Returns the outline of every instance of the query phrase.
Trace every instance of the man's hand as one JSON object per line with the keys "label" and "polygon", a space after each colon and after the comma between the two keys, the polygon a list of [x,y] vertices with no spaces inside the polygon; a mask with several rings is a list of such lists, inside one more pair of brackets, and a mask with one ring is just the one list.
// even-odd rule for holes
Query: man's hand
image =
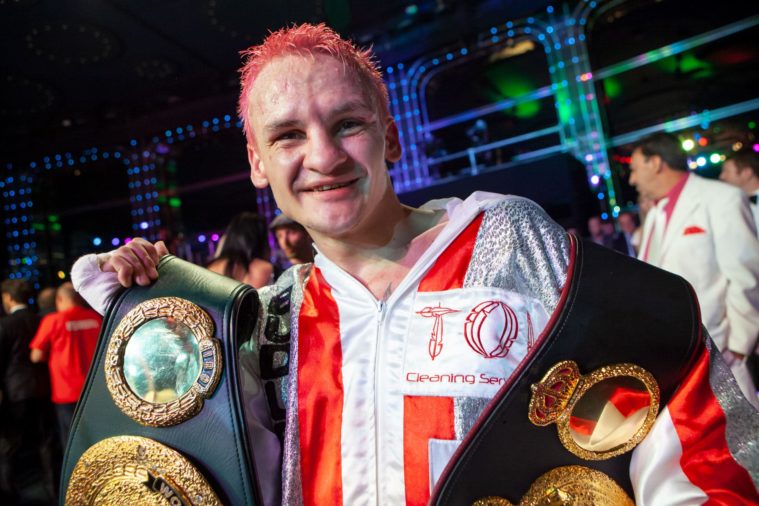
{"label": "man's hand", "polygon": [[135,238],[131,242],[112,251],[98,256],[100,267],[103,272],[115,272],[120,284],[125,287],[131,287],[134,281],[141,286],[146,286],[159,277],[156,267],[161,257],[170,253],[162,240],[152,244],[143,238]]}

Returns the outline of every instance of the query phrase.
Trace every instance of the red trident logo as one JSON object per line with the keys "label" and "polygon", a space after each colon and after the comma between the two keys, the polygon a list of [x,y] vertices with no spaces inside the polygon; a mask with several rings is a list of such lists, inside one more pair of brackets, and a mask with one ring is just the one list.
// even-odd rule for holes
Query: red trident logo
{"label": "red trident logo", "polygon": [[439,302],[438,307],[426,307],[416,313],[425,318],[435,318],[428,346],[428,351],[432,361],[441,353],[443,345],[443,316],[450,313],[458,312],[459,311],[448,308],[443,308]]}

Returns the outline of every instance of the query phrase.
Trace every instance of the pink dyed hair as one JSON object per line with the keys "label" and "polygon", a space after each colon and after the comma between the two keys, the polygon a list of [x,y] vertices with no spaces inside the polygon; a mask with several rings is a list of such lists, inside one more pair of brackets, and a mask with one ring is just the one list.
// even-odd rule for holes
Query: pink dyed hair
{"label": "pink dyed hair", "polygon": [[304,23],[300,25],[284,28],[270,33],[260,45],[252,46],[239,54],[245,59],[241,70],[241,91],[238,104],[238,115],[242,123],[248,143],[254,143],[254,134],[248,121],[249,113],[249,96],[254,83],[262,69],[276,58],[288,55],[312,55],[316,53],[328,55],[341,61],[345,67],[353,71],[371,92],[371,96],[384,120],[390,116],[388,92],[371,49],[360,49],[351,42],[343,39],[333,30],[322,23],[316,25]]}

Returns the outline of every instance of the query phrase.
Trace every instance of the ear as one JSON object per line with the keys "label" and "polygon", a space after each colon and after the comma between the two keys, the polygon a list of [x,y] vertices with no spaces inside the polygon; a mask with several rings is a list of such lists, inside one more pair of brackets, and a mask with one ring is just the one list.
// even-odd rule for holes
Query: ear
{"label": "ear", "polygon": [[251,181],[256,188],[262,189],[268,186],[268,180],[265,173],[265,168],[255,147],[251,144],[247,144],[247,151],[248,159],[251,170]]}
{"label": "ear", "polygon": [[664,162],[660,155],[652,155],[650,158],[650,162],[654,168],[655,172],[657,173],[661,172],[664,168]]}
{"label": "ear", "polygon": [[389,162],[394,163],[400,160],[402,153],[402,148],[400,143],[398,129],[392,117],[388,118],[385,136],[385,159]]}

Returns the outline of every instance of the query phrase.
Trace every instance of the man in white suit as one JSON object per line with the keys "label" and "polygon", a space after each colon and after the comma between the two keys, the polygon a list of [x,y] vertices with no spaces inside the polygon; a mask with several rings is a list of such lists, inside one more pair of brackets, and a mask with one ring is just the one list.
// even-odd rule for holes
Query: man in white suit
{"label": "man in white suit", "polygon": [[759,247],[754,222],[747,198],[740,190],[718,181],[708,180],[688,172],[686,158],[677,138],[669,134],[657,133],[643,139],[635,144],[630,165],[630,182],[639,192],[653,198],[655,203],[646,219],[638,258],[659,267],[682,276],[693,286],[700,303],[703,323],[733,371],[743,392],[754,405],[759,407],[756,390],[746,366],[746,357],[753,353],[759,331]]}
{"label": "man in white suit", "polygon": [[759,227],[759,205],[756,203],[759,196],[759,153],[749,149],[742,149],[726,159],[723,165],[720,177],[722,181],[737,187],[744,191],[749,197],[754,220]]}

